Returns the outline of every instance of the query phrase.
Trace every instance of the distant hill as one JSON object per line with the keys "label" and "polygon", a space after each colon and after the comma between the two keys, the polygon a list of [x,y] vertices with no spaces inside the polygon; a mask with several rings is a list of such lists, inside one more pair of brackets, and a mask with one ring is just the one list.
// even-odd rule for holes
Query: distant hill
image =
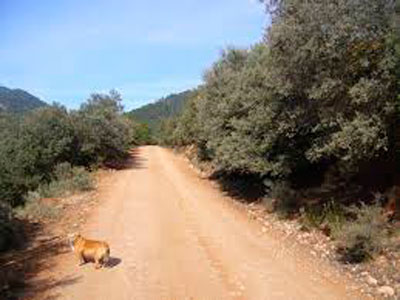
{"label": "distant hill", "polygon": [[25,91],[21,89],[11,89],[4,87],[0,87],[0,111],[7,112],[15,113],[19,113],[27,111],[41,107],[48,105],[36,97]]}
{"label": "distant hill", "polygon": [[162,98],[153,103],[145,105],[137,109],[134,109],[127,114],[134,119],[140,122],[148,124],[151,129],[156,129],[162,119],[170,118],[175,116],[179,114],[182,110],[186,101],[190,96],[194,92],[190,91],[186,91],[176,94],[172,94],[164,98]]}

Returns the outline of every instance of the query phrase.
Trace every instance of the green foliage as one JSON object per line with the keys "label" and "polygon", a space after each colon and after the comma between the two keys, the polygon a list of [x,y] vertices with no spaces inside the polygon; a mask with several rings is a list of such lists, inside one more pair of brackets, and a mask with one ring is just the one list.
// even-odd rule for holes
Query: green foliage
{"label": "green foliage", "polygon": [[275,135],[280,124],[273,121],[276,115],[274,108],[269,99],[269,87],[265,85],[269,59],[268,60],[269,50],[265,45],[256,45],[251,51],[231,49],[226,51],[222,57],[206,75],[201,99],[198,103],[199,140],[204,141],[209,152],[218,169],[222,169],[231,172],[244,172],[257,173],[263,175],[270,173],[275,175],[284,174],[286,171],[281,159],[286,149],[281,148],[278,156],[274,149]]}
{"label": "green foliage", "polygon": [[[119,94],[113,91],[109,95],[95,94],[77,111],[69,112],[63,107],[56,104],[41,108],[21,116],[0,114],[0,169],[0,202],[6,202],[14,206],[24,203],[24,196],[27,192],[40,188],[43,195],[55,195],[58,191],[82,189],[90,188],[91,184],[84,169],[70,166],[82,166],[89,167],[121,159],[126,155],[128,148],[132,145],[135,129],[134,125],[129,119],[122,115],[121,98]],[[62,163],[68,163],[71,180],[60,179],[57,166],[66,166]]]}
{"label": "green foliage", "polygon": [[159,131],[157,138],[158,143],[162,145],[171,145],[175,144],[175,141],[174,132],[176,128],[176,119],[172,118],[167,118],[169,119],[164,119],[160,122],[160,126]]}
{"label": "green foliage", "polygon": [[187,99],[191,97],[193,91],[186,91],[176,94],[172,94],[164,98],[160,99],[153,103],[143,106],[128,113],[129,117],[133,119],[134,121],[142,123],[147,124],[150,130],[153,137],[158,139],[159,135],[159,131],[163,129],[161,128],[163,119],[168,119],[173,118],[180,114],[187,101]]}
{"label": "green foliage", "polygon": [[[297,128],[302,130],[302,138],[309,141],[305,148],[306,158],[312,162],[318,162],[327,158],[355,166],[362,161],[368,160],[378,156],[387,149],[388,122],[393,115],[395,99],[393,74],[395,70],[392,48],[387,46],[385,41],[391,30],[389,21],[393,10],[393,2],[384,0],[365,0],[361,1],[350,1],[320,2],[282,1],[276,17],[277,21],[268,33],[266,37],[271,48],[271,77],[277,84],[274,89],[282,98],[280,102],[290,114]],[[313,18],[316,13],[319,17]]]}
{"label": "green foliage", "polygon": [[88,191],[93,189],[94,185],[94,183],[90,175],[90,174],[85,168],[81,167],[73,167],[71,171],[70,183],[70,187],[68,189],[71,191]]}
{"label": "green foliage", "polygon": [[273,182],[268,183],[269,189],[268,198],[267,196],[265,200],[266,204],[268,199],[272,200],[273,198],[273,203],[274,207],[267,207],[278,214],[282,218],[288,218],[298,211],[299,205],[299,194],[296,190],[291,187],[287,181],[280,181],[271,183]]}
{"label": "green foliage", "polygon": [[199,90],[194,90],[191,95],[187,99],[181,114],[179,116],[176,121],[177,123],[173,133],[174,137],[174,141],[176,144],[181,146],[186,145],[197,144],[199,135],[199,127],[197,119],[197,112],[198,114],[196,103],[200,98],[200,94]]}
{"label": "green foliage", "polygon": [[79,191],[87,191],[93,189],[93,180],[92,180],[89,172],[82,167],[72,167],[67,161],[56,166],[53,173],[54,174],[52,180],[48,183],[44,183],[40,185],[36,191],[40,196],[45,198],[52,197],[57,197],[64,196],[67,194]]}
{"label": "green foliage", "polygon": [[154,143],[152,135],[149,127],[148,124],[144,123],[139,123],[134,121],[130,121],[132,122],[133,131],[133,135],[132,140],[133,138],[133,143],[137,145],[145,145],[152,144]]}
{"label": "green foliage", "polygon": [[38,192],[29,192],[26,196],[25,202],[24,206],[19,207],[14,210],[17,217],[38,220],[44,220],[42,219],[53,220],[60,216],[60,208],[50,203],[42,202],[41,199],[43,196]]}
{"label": "green foliage", "polygon": [[307,204],[300,209],[301,216],[300,217],[300,221],[304,229],[309,230],[313,228],[318,228],[323,230],[327,234],[332,236],[336,236],[343,227],[346,221],[346,213],[344,207],[338,203],[332,200],[321,205],[319,203],[311,205],[307,205]]}
{"label": "green foliage", "polygon": [[378,204],[373,205],[369,205],[362,204],[360,207],[354,206],[348,210],[353,215],[353,219],[345,223],[341,230],[337,231],[336,236],[341,250],[342,258],[346,261],[353,263],[358,263],[372,258],[376,254],[380,252],[388,242],[389,232],[387,228],[387,220],[384,216],[382,209]]}
{"label": "green foliage", "polygon": [[185,94],[184,103],[182,104],[183,108],[180,108],[181,112],[177,116],[173,116],[168,118],[161,119],[158,126],[157,133],[155,137],[160,144],[165,145],[177,145],[181,146],[193,144],[198,144],[197,138],[198,136],[198,125],[196,120],[197,114],[196,99],[198,99],[199,94],[199,90],[194,90]]}
{"label": "green foliage", "polygon": [[0,173],[0,202],[4,201],[12,205],[17,205],[23,194],[29,190],[30,183],[36,181],[35,178],[29,178],[25,175],[23,166],[19,165],[16,159],[19,154],[19,146],[20,142],[19,137],[19,133],[20,129],[19,122],[15,117],[8,115],[0,116],[0,169],[2,170]]}
{"label": "green foliage", "polygon": [[55,203],[43,202],[42,199],[47,198],[61,197],[79,191],[87,191],[92,189],[94,184],[89,172],[82,167],[72,167],[70,163],[66,162],[57,165],[54,169],[52,180],[48,183],[41,183],[35,191],[29,191],[24,197],[24,205],[15,209],[17,216],[24,218],[43,219],[54,219],[58,217],[61,211],[59,206],[55,205]]}
{"label": "green foliage", "polygon": [[78,144],[78,151],[80,152],[79,163],[83,165],[100,164],[109,161],[119,160],[123,158],[131,144],[133,136],[130,121],[122,116],[121,96],[116,91],[111,91],[109,95],[101,94],[93,94],[81,107],[77,112],[73,113],[72,117],[74,121]]}
{"label": "green foliage", "polygon": [[[294,187],[299,187],[299,180],[311,174],[328,175],[325,180],[348,182],[364,166],[387,156],[393,151],[393,130],[395,122],[395,108],[398,94],[396,73],[398,71],[393,43],[387,42],[392,33],[393,2],[384,0],[336,1],[315,1],[283,0],[269,2],[269,8],[273,10],[273,22],[265,34],[265,42],[255,45],[250,49],[228,49],[204,76],[204,86],[199,88],[197,97],[187,106],[175,125],[173,142],[177,144],[198,144],[212,161],[217,170],[232,173],[251,173],[280,182],[287,181]],[[333,172],[337,178],[332,177]]]}
{"label": "green foliage", "polygon": [[20,129],[18,149],[21,150],[19,154],[16,158],[19,165],[23,166],[25,172],[29,175],[40,174],[41,179],[49,179],[54,166],[55,165],[64,161],[69,161],[73,160],[74,152],[75,134],[73,124],[69,115],[66,109],[56,104],[52,106],[37,110],[27,115],[24,119]]}
{"label": "green foliage", "polygon": [[0,134],[3,138],[0,141],[0,166],[2,170],[0,177],[0,199],[8,201],[13,206],[21,203],[22,197],[27,191],[35,189],[41,182],[50,180],[52,171],[55,164],[65,161],[72,161],[74,154],[74,130],[67,111],[62,107],[55,105],[36,110],[26,115],[21,119],[10,116],[3,119],[3,125],[0,129]]}
{"label": "green foliage", "polygon": [[393,16],[392,21],[393,27],[393,31],[388,40],[389,45],[392,45],[395,51],[395,55],[397,68],[396,76],[397,80],[397,93],[396,114],[396,118],[394,128],[395,126],[394,132],[392,138],[393,142],[396,152],[397,168],[400,169],[400,1],[396,0],[395,13]]}

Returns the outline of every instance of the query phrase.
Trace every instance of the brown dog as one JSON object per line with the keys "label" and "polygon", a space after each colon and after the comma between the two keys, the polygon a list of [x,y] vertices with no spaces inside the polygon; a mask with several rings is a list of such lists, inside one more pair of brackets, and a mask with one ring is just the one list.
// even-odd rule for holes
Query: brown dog
{"label": "brown dog", "polygon": [[79,261],[79,265],[82,265],[90,261],[95,263],[95,268],[98,269],[105,266],[108,263],[110,255],[110,250],[109,245],[105,242],[101,241],[89,240],[84,238],[79,234],[70,237],[70,245],[73,251],[76,255]]}

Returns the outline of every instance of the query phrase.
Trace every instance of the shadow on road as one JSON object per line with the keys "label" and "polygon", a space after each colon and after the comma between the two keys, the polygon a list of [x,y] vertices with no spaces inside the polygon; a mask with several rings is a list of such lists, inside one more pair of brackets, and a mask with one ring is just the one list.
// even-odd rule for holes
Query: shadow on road
{"label": "shadow on road", "polygon": [[255,175],[243,174],[228,174],[220,172],[216,172],[210,176],[210,179],[216,181],[224,194],[241,202],[250,203],[259,201],[265,194],[265,187],[262,181],[259,177]]}
{"label": "shadow on road", "polygon": [[38,299],[42,299],[49,300],[58,299],[60,295],[59,293],[54,293],[55,289],[67,286],[72,285],[78,282],[82,279],[82,276],[68,276],[60,280],[53,280],[49,279],[41,280],[34,280],[29,283],[27,287],[28,291],[23,299],[28,299],[31,297],[37,297]]}
{"label": "shadow on road", "polygon": [[145,164],[148,160],[142,157],[140,152],[141,152],[140,148],[132,148],[125,157],[117,161],[112,161],[105,163],[105,167],[112,169],[118,170],[133,169],[146,169]]}
{"label": "shadow on road", "polygon": [[123,261],[119,258],[113,257],[110,257],[108,262],[106,266],[106,268],[113,268],[120,264]]}
{"label": "shadow on road", "polygon": [[49,236],[43,235],[42,226],[36,223],[30,223],[26,220],[24,226],[25,226],[26,234],[29,239],[17,250],[10,251],[0,256],[0,300],[7,299],[46,299],[50,300],[56,298],[46,298],[46,295],[53,294],[55,288],[76,283],[81,278],[75,277],[64,278],[60,280],[55,280],[48,276],[44,279],[38,278],[38,274],[44,271],[49,272],[55,268],[54,258],[70,251],[65,241],[61,238],[57,236]]}

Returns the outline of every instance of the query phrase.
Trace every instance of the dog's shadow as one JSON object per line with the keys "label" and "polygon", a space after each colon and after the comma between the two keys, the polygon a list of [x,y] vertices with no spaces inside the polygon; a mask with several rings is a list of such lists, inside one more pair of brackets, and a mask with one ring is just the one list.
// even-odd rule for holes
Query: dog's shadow
{"label": "dog's shadow", "polygon": [[122,261],[120,258],[114,257],[110,257],[106,265],[104,266],[107,268],[113,268],[119,265]]}

